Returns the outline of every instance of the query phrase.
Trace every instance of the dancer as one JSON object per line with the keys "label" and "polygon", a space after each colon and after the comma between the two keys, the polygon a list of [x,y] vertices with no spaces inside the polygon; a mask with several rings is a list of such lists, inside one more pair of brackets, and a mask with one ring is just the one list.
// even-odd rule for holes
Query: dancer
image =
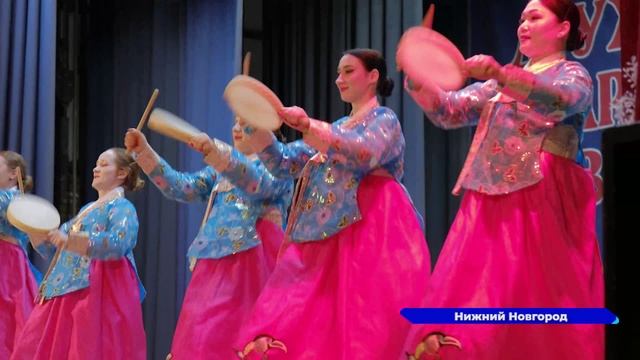
{"label": "dancer", "polygon": [[[509,64],[501,67],[491,56],[479,55],[466,60],[466,69],[471,77],[487,81],[471,85],[459,91],[445,92],[430,84],[407,85],[407,90],[434,124],[446,129],[478,125],[467,159],[453,192],[466,190],[458,213],[450,230],[434,271],[425,307],[465,308],[524,307],[552,308],[603,307],[603,272],[595,231],[595,200],[594,185],[589,171],[581,166],[584,162],[581,145],[583,126],[592,103],[592,81],[586,69],[577,62],[566,60],[565,53],[582,47],[583,37],[579,29],[580,15],[572,0],[533,0],[528,3],[522,13],[518,32],[520,51],[530,59],[523,69]],[[406,344],[411,359],[524,359],[603,359],[603,327],[599,325],[525,325],[479,324],[475,325],[427,325],[414,327]]]}
{"label": "dancer", "polygon": [[144,183],[139,177],[139,167],[122,148],[110,148],[100,155],[93,170],[92,186],[98,193],[97,201],[86,204],[75,217],[61,226],[59,230],[51,231],[46,242],[36,249],[49,258],[53,255],[54,247],[58,249],[49,270],[40,286],[39,301],[21,333],[11,359],[74,359],[146,359],[146,340],[143,326],[141,302],[144,292],[138,278],[132,251],[137,242],[138,222],[135,206],[124,196],[125,190],[134,191],[142,187]]}
{"label": "dancer", "polygon": [[418,305],[425,296],[430,270],[430,257],[419,218],[407,193],[401,184],[405,144],[399,121],[391,109],[380,106],[376,95],[389,96],[394,83],[387,76],[387,66],[379,52],[369,49],[354,49],[345,52],[339,62],[336,83],[343,100],[351,105],[352,113],[331,124],[309,118],[300,107],[283,108],[280,115],[288,125],[304,133],[303,140],[287,144],[280,143],[268,132],[248,128],[252,144],[265,164],[275,175],[299,178],[286,231],[286,239],[275,269],[257,303],[251,319],[241,331],[241,341],[234,346],[240,359],[264,356],[276,359],[330,359],[379,358],[400,353],[410,324],[400,316],[400,308]]}
{"label": "dancer", "polygon": [[293,182],[289,179],[279,179],[272,176],[253,153],[237,121],[232,130],[235,149],[219,140],[212,140],[205,134],[194,137],[189,145],[205,154],[205,161],[210,165],[195,173],[185,173],[176,171],[154,151],[140,131],[129,128],[125,138],[125,146],[137,155],[137,161],[148,176],[167,198],[182,201],[210,201],[210,209],[198,234],[188,250],[193,275],[187,289],[168,358],[176,360],[217,359],[229,359],[229,354],[225,350],[236,338],[240,326],[248,314],[273,268],[278,248],[283,238],[286,213],[293,190]]}
{"label": "dancer", "polygon": [[34,306],[33,300],[37,293],[37,283],[34,273],[40,275],[30,262],[27,255],[28,236],[10,224],[7,219],[6,211],[11,202],[20,192],[18,188],[18,176],[22,176],[25,191],[30,191],[32,186],[31,176],[27,176],[25,161],[21,155],[12,151],[0,151],[0,257],[2,261],[0,265],[0,358],[5,359],[9,358],[18,336],[27,320]]}

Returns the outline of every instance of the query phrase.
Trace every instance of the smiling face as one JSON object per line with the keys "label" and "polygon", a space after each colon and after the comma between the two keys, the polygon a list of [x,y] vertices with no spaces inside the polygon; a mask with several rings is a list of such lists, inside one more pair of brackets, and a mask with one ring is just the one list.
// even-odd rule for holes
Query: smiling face
{"label": "smiling face", "polygon": [[338,75],[335,82],[340,92],[341,99],[345,102],[352,103],[367,99],[375,95],[375,90],[379,75],[377,70],[367,71],[361,60],[354,56],[347,54],[342,57],[339,63],[337,71]]}
{"label": "smiling face", "polygon": [[546,7],[538,0],[532,0],[526,6],[521,15],[520,24],[517,32],[520,45],[520,52],[531,59],[539,59],[558,52],[564,50],[570,26],[569,22],[565,21],[560,22],[554,13]]}
{"label": "smiling face", "polygon": [[115,153],[111,150],[107,150],[100,155],[93,170],[93,179],[92,186],[95,190],[107,192],[117,187],[122,185],[127,175],[126,170],[118,168],[115,161],[116,157]]}

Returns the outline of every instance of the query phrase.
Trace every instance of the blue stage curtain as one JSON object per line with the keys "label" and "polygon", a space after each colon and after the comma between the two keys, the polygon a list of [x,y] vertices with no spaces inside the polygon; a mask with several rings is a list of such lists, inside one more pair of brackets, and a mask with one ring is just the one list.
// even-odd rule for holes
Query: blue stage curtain
{"label": "blue stage curtain", "polygon": [[54,134],[55,118],[54,114],[55,86],[55,66],[56,0],[1,0],[0,5],[0,149],[16,151],[23,155],[28,164],[30,174],[34,179],[34,193],[53,201],[54,163]]}

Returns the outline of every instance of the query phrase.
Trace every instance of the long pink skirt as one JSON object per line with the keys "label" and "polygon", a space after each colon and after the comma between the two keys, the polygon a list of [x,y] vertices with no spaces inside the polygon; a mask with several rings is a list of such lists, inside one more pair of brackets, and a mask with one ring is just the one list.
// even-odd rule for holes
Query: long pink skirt
{"label": "long pink skirt", "polygon": [[282,242],[283,234],[281,227],[269,221],[259,220],[256,225],[258,233],[263,244],[248,250],[219,259],[202,259],[198,260],[186,292],[172,344],[171,353],[174,360],[223,359],[233,359],[233,354],[229,349],[229,344],[235,340],[241,324],[245,321],[269,276],[273,268],[275,253],[274,249]]}
{"label": "long pink skirt", "polygon": [[102,261],[93,259],[90,268],[90,287],[50,299],[35,307],[21,334],[11,360],[56,360],[60,359],[73,360],[93,359],[98,360],[146,360],[146,343],[137,277],[132,266],[126,258],[115,260]]}
{"label": "long pink skirt", "polygon": [[[361,182],[358,192],[358,202],[363,218],[335,235],[320,241],[285,244],[272,275],[259,298],[251,318],[241,331],[240,341],[233,345],[234,350],[244,351],[246,344],[258,336],[266,335],[284,343],[289,350],[285,355],[275,348],[267,351],[268,359],[332,359],[385,359],[397,357],[400,353],[410,325],[399,313],[402,308],[421,304],[425,296],[430,272],[430,258],[425,237],[411,203],[404,190],[394,179],[370,175]],[[251,354],[250,358],[260,358],[259,354]]]}
{"label": "long pink skirt", "polygon": [[[595,230],[595,199],[594,186],[590,173],[570,160],[543,152],[541,156],[541,168],[545,178],[535,185],[507,195],[491,196],[472,191],[467,191],[438,260],[431,279],[430,294],[423,307],[560,307],[603,307],[603,270]],[[417,343],[427,334],[436,331],[458,338],[462,344],[462,350],[449,346],[443,347],[440,353],[442,360],[457,359],[541,359],[550,360],[582,359],[604,359],[604,330],[602,325],[515,325],[495,324],[459,325],[430,325],[414,326],[407,342],[406,351],[414,354]]]}
{"label": "long pink skirt", "polygon": [[32,273],[28,264],[28,260],[22,248],[6,241],[0,240],[0,359],[8,359],[14,348],[18,336],[26,322],[35,305],[34,300],[37,294],[37,285]]}

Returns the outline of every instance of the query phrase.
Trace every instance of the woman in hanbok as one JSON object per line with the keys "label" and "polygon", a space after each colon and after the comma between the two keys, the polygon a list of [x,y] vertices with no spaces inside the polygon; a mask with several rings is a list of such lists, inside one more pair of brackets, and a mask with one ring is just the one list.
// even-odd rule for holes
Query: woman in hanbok
{"label": "woman in hanbok", "polygon": [[343,101],[351,104],[352,112],[331,124],[309,118],[303,109],[297,107],[285,108],[280,113],[286,124],[302,132],[304,139],[284,145],[268,132],[247,128],[259,157],[275,176],[298,178],[298,182],[286,231],[285,241],[275,269],[258,300],[251,318],[242,328],[240,341],[233,346],[240,358],[298,359],[381,359],[400,354],[410,325],[400,314],[401,308],[417,306],[425,296],[430,272],[430,258],[420,219],[407,192],[400,182],[403,172],[405,143],[400,124],[393,110],[379,105],[377,95],[389,96],[394,84],[387,76],[387,65],[379,52],[369,49],[354,49],[345,52],[338,65],[336,83]]}
{"label": "woman in hanbok", "polygon": [[153,183],[167,198],[183,202],[200,201],[209,202],[205,219],[196,237],[191,244],[187,253],[193,273],[184,298],[168,359],[180,360],[215,359],[228,359],[233,356],[227,346],[236,339],[240,325],[246,320],[253,305],[273,269],[278,249],[283,239],[287,208],[290,202],[294,183],[289,179],[275,178],[257,158],[248,144],[237,121],[232,130],[234,147],[216,139],[212,140],[205,134],[194,137],[190,146],[206,154],[204,160],[209,165],[197,172],[189,173],[176,171],[154,151],[140,131],[129,129],[125,138],[126,147],[137,155],[137,161]]}
{"label": "woman in hanbok", "polygon": [[10,203],[21,192],[18,188],[18,176],[22,176],[25,191],[29,191],[32,186],[31,176],[27,176],[25,161],[21,155],[12,151],[0,151],[0,260],[0,313],[0,359],[8,359],[13,349],[18,336],[34,307],[34,302],[37,292],[37,279],[35,275],[40,276],[38,270],[30,263],[27,254],[29,240],[27,235],[9,223],[7,216],[7,210]]}
{"label": "woman in hanbok", "polygon": [[[529,2],[522,13],[518,34],[520,50],[530,61],[522,68],[511,65],[500,66],[491,56],[479,55],[466,60],[466,70],[471,77],[486,81],[473,84],[459,91],[444,92],[432,84],[408,84],[407,89],[433,123],[445,129],[477,125],[472,145],[454,191],[466,190],[460,208],[451,228],[433,273],[429,295],[422,306],[430,308],[597,308],[603,306],[603,271],[595,230],[595,199],[594,184],[583,155],[581,144],[584,123],[592,104],[592,81],[586,69],[578,62],[566,60],[565,53],[582,47],[583,38],[579,30],[580,14],[572,0],[534,0]],[[462,324],[414,326],[405,348],[412,359],[604,359],[603,325],[508,325],[498,324]]]}
{"label": "woman in hanbok", "polygon": [[85,205],[76,216],[56,230],[50,232],[47,240],[35,249],[53,261],[41,284],[36,306],[23,329],[11,358],[13,360],[65,359],[72,360],[99,359],[146,360],[146,340],[143,326],[141,302],[144,296],[144,291],[138,278],[133,253],[136,244],[139,224],[135,207],[125,196],[125,190],[134,191],[142,187],[144,183],[139,177],[140,171],[133,159],[121,148],[111,148],[100,155],[93,170],[92,186],[98,193],[98,199]]}

